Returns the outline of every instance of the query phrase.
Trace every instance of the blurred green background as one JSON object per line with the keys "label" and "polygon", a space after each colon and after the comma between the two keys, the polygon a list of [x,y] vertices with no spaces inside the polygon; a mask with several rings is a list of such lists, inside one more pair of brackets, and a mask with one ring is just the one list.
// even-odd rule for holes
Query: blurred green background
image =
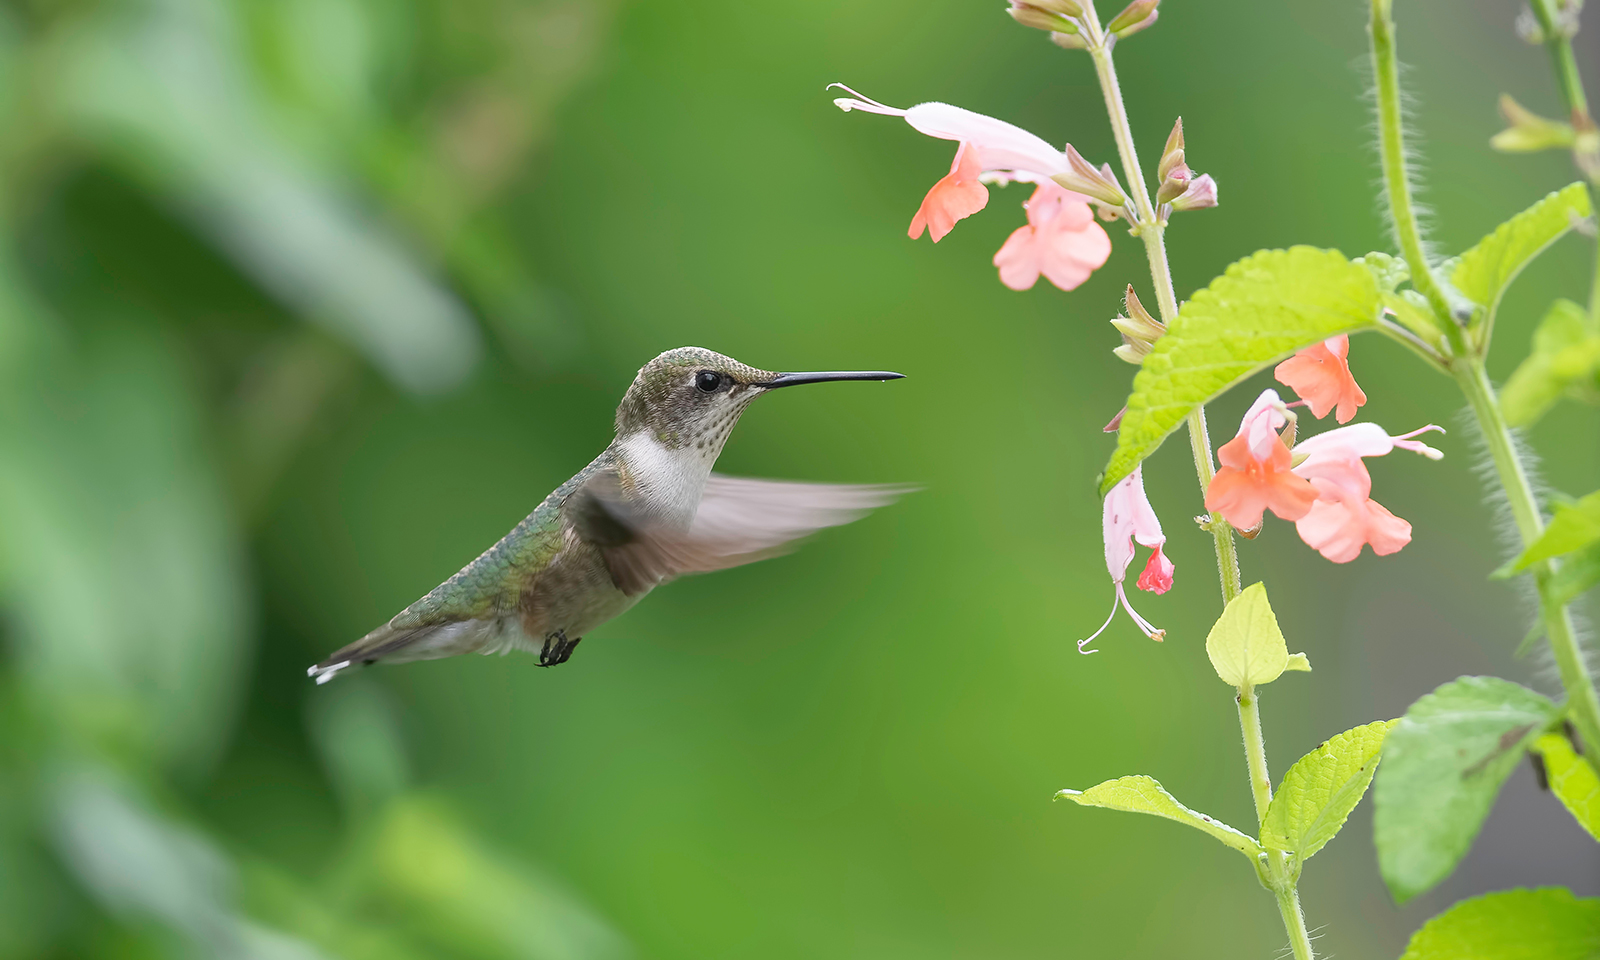
{"label": "blurred green background", "polygon": [[[650,0],[15,0],[0,7],[0,700],[0,957],[513,958],[1271,957],[1284,942],[1272,902],[1229,851],[1175,825],[1051,804],[1053,791],[1141,771],[1192,806],[1239,824],[1251,816],[1232,703],[1201,649],[1219,603],[1185,444],[1169,444],[1145,469],[1178,569],[1174,592],[1137,601],[1169,637],[1157,646],[1119,619],[1090,659],[1074,650],[1109,605],[1094,486],[1132,370],[1110,355],[1122,285],[1149,289],[1139,245],[1116,228],[1111,262],[1075,293],[1002,288],[988,259],[1023,216],[1014,187],[936,246],[903,235],[923,191],[948,168],[950,148],[887,118],[837,112],[822,87],[837,79],[897,106],[942,99],[1016,122],[1101,162],[1115,156],[1087,57],[1060,52],[989,2]],[[384,620],[475,556],[606,444],[615,404],[643,361],[689,343],[774,369],[893,368],[907,381],[787,392],[751,410],[721,461],[726,473],[821,480],[921,482],[926,490],[787,558],[674,584],[593,635],[566,667],[474,657],[369,671],[318,689],[304,667]],[[1118,47],[1124,87],[1148,166],[1176,115],[1184,116],[1191,165],[1221,183],[1221,207],[1177,218],[1169,238],[1181,296],[1256,248],[1304,241],[1357,254],[1383,246],[1365,94],[1364,3],[1168,1],[1158,26]],[[1243,550],[1247,579],[1266,577],[1286,632],[1317,668],[1269,688],[1263,710],[1275,773],[1331,732],[1384,716],[1459,673],[1494,672],[1556,690],[1540,658],[1511,659],[1528,621],[1512,588],[1484,580],[1503,554],[1469,429],[1452,429],[1442,464],[1401,456],[1374,464],[1377,499],[1416,525],[1415,543],[1394,557],[1328,565],[1279,522]],[[1456,251],[1573,174],[1564,156],[1501,157],[1486,150],[1501,90],[1544,114],[1559,114],[1543,53],[1512,36],[1513,2],[1408,0],[1398,11],[1439,250]],[[1322,951],[1392,957],[1421,920],[1462,894],[1557,882],[1600,893],[1597,850],[1521,770],[1462,870],[1440,891],[1397,910],[1378,884],[1366,808],[1308,872],[1302,891]],[[1460,422],[1454,386],[1370,336],[1351,349],[1372,418],[1396,430]],[[1571,238],[1534,266],[1507,299],[1493,371],[1509,373],[1548,299],[1587,291],[1590,240]],[[1581,495],[1600,478],[1600,417],[1567,404],[1533,431],[1550,487]],[[1229,436],[1253,389],[1214,406],[1214,436]],[[1578,36],[1591,75],[1595,33]]]}

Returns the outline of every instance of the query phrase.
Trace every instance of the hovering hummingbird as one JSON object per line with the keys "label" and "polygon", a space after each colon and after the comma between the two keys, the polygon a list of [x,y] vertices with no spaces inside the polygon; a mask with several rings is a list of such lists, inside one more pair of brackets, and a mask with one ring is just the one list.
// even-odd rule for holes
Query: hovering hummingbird
{"label": "hovering hummingbird", "polygon": [[616,438],[594,461],[554,491],[512,531],[459,572],[379,628],[307,670],[321,685],[352,665],[432,659],[471,653],[538,652],[541,667],[564,663],[587,632],[623,613],[658,585],[683,574],[728,568],[780,554],[793,542],[821,528],[846,524],[912,489],[904,486],[811,484],[735,478],[710,472],[740,415],[753,399],[779,387],[832,381],[900,379],[903,375],[890,372],[777,373],[754,368],[709,350],[685,346],[663,353],[642,367],[616,411]]}

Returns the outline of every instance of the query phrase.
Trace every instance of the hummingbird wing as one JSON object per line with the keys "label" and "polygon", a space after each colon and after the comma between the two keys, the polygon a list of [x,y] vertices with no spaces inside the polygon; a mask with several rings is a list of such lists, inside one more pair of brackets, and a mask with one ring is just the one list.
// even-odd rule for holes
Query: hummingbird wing
{"label": "hummingbird wing", "polygon": [[839,485],[775,481],[710,475],[694,519],[687,527],[660,522],[637,503],[622,496],[614,474],[599,474],[587,482],[574,509],[574,521],[583,537],[600,547],[616,587],[632,596],[680,575],[725,569],[789,552],[802,539],[823,528],[847,524],[917,488],[903,485]]}

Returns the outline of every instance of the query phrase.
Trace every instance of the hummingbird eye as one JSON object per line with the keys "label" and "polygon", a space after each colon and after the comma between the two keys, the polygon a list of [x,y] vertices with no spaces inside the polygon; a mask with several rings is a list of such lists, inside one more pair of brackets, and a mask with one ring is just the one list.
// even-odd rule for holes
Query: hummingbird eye
{"label": "hummingbird eye", "polygon": [[713,371],[703,370],[695,376],[695,386],[704,393],[713,393],[723,385],[723,376]]}

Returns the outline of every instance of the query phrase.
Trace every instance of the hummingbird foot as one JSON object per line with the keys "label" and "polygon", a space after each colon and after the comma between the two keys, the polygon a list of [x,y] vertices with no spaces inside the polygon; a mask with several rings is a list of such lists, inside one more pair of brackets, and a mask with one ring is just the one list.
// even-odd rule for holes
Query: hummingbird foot
{"label": "hummingbird foot", "polygon": [[581,637],[568,640],[564,631],[557,631],[545,637],[539,656],[539,666],[544,667],[549,667],[565,663],[571,656],[576,647],[581,641]]}

